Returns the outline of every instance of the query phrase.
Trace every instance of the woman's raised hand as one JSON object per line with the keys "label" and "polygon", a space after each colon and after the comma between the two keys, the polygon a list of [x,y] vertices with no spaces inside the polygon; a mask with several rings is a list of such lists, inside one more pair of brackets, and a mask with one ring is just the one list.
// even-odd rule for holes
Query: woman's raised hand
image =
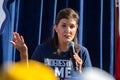
{"label": "woman's raised hand", "polygon": [[24,60],[28,59],[28,49],[25,43],[24,44],[24,40],[23,36],[19,35],[19,33],[15,32],[13,32],[13,40],[9,42],[20,52],[21,59]]}

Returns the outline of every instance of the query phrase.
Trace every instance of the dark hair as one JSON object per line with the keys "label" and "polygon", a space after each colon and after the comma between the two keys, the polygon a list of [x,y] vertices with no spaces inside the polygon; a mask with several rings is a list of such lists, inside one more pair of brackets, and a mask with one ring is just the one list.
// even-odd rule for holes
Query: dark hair
{"label": "dark hair", "polygon": [[[65,18],[66,19],[71,19],[71,18],[75,20],[77,25],[79,21],[79,17],[78,13],[73,10],[74,9],[69,8],[65,8],[65,9],[60,10],[57,15],[56,19],[56,23],[54,24],[58,25],[61,19]],[[58,41],[58,36],[56,32],[54,30],[54,35],[52,39],[51,41],[50,39],[50,41],[55,48],[58,49],[58,44],[59,46]],[[79,48],[77,47],[76,46],[78,46],[78,42],[77,35],[78,29],[77,31],[73,40],[73,41],[75,44],[76,50],[77,49]],[[78,52],[78,50],[75,51]]]}
{"label": "dark hair", "polygon": [[57,15],[56,20],[56,24],[58,24],[60,20],[64,18],[68,19],[72,19],[71,18],[75,20],[77,24],[79,20],[78,12],[77,14],[73,9],[69,8],[65,8],[65,9],[60,10]]}

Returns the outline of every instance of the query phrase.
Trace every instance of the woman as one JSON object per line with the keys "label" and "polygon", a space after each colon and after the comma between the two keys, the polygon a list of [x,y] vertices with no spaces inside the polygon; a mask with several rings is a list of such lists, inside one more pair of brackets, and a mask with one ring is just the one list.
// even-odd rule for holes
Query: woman
{"label": "woman", "polygon": [[[56,22],[54,25],[54,37],[52,39],[47,42],[43,43],[39,45],[38,46],[34,52],[31,58],[31,59],[39,61],[44,63],[49,66],[50,66],[54,69],[56,77],[57,76],[61,78],[59,79],[67,79],[71,77],[71,70],[75,67],[72,64],[74,60],[77,64],[78,71],[82,72],[82,68],[89,67],[91,67],[91,63],[88,51],[86,48],[81,45],[78,44],[77,38],[78,24],[79,18],[78,14],[72,9],[70,8],[66,8],[61,10],[60,10],[57,15]],[[24,38],[17,33],[15,31],[13,34],[14,39],[11,42],[17,49],[20,52],[21,60],[24,61],[28,62],[28,49],[25,43],[24,42]],[[70,42],[73,41],[75,45],[74,44],[75,51],[74,55],[72,55],[71,57],[69,48],[68,43]]]}

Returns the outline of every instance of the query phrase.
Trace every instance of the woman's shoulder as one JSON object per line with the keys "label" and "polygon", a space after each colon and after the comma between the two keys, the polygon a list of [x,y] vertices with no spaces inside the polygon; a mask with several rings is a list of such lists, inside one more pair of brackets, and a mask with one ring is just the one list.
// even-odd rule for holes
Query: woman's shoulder
{"label": "woman's shoulder", "polygon": [[80,53],[83,53],[88,54],[89,53],[87,48],[85,46],[81,45],[79,45],[80,49]]}
{"label": "woman's shoulder", "polygon": [[81,45],[79,45],[81,51],[82,50],[87,50],[87,48],[85,46]]}

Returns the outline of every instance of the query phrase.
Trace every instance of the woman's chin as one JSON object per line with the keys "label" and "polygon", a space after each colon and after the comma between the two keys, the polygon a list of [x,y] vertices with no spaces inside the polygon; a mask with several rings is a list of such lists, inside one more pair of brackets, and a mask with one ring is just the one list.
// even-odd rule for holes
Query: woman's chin
{"label": "woman's chin", "polygon": [[69,43],[67,42],[73,41],[69,39],[65,39],[64,42]]}

